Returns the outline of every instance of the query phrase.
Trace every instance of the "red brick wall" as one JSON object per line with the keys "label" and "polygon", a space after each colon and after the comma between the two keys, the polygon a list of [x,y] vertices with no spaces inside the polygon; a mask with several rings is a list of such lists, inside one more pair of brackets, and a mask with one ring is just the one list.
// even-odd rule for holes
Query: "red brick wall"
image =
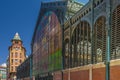
{"label": "red brick wall", "polygon": [[105,80],[105,68],[96,68],[92,70],[92,79],[95,80]]}
{"label": "red brick wall", "polygon": [[[103,68],[99,68],[93,69],[93,75],[92,73],[93,79],[94,80],[105,80],[105,75],[106,77],[105,71],[105,67]],[[118,66],[119,65],[115,66],[111,66],[110,69],[110,80],[120,80],[120,65]]]}
{"label": "red brick wall", "polygon": [[69,73],[71,74],[67,73],[62,74],[65,76],[63,76],[64,80],[68,80],[68,75],[70,75],[70,80],[89,80],[89,71],[87,70],[80,70],[82,71],[77,71],[71,72]]}
{"label": "red brick wall", "polygon": [[71,72],[71,80],[89,80],[89,71],[87,70],[80,70],[82,71]]}
{"label": "red brick wall", "polygon": [[56,72],[53,74],[53,80],[62,80],[62,72],[60,71]]}
{"label": "red brick wall", "polygon": [[[105,70],[106,72],[105,68],[106,70],[105,66],[103,67],[102,65],[102,67],[98,65],[97,66],[97,68],[95,67],[96,65],[92,65],[92,67],[89,67],[89,70],[88,68],[83,70],[81,70],[79,69],[74,71],[73,69],[70,73],[70,80],[90,80],[89,76],[90,77],[89,73],[90,75],[90,70],[89,72],[90,68],[92,68],[92,80],[105,80],[106,76],[106,74]],[[110,69],[110,80],[120,80],[120,65],[113,65],[115,66],[111,66]],[[68,72],[69,71],[65,71],[64,73],[63,71],[63,80],[68,80],[68,75],[69,77]]]}
{"label": "red brick wall", "polygon": [[110,80],[120,80],[120,65],[118,66],[112,66],[110,69],[111,74],[110,75]]}
{"label": "red brick wall", "polygon": [[66,72],[64,73],[63,74],[63,80],[68,80],[68,73]]}

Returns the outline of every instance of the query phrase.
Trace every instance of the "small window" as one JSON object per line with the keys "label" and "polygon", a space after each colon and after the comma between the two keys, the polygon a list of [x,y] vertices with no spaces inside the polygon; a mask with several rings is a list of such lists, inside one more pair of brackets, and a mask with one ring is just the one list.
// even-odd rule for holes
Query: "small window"
{"label": "small window", "polygon": [[18,53],[16,52],[15,54],[15,58],[17,58],[18,57]]}
{"label": "small window", "polygon": [[22,60],[20,60],[20,63],[22,63]]}
{"label": "small window", "polygon": [[15,50],[19,50],[20,48],[19,47],[15,47]]}
{"label": "small window", "polygon": [[13,58],[13,53],[11,53],[11,57]]}
{"label": "small window", "polygon": [[18,41],[15,41],[16,44],[18,44]]}
{"label": "small window", "polygon": [[13,65],[11,68],[11,71],[13,71]]}
{"label": "small window", "polygon": [[13,60],[12,58],[11,63],[13,66]]}
{"label": "small window", "polygon": [[18,62],[18,59],[15,59],[15,62]]}

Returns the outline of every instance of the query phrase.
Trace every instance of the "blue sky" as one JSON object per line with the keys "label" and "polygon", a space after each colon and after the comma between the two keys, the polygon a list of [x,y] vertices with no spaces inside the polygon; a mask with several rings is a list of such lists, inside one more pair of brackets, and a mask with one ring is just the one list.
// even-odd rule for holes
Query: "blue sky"
{"label": "blue sky", "polygon": [[[11,40],[14,36],[16,32],[18,32],[23,42],[23,44],[27,51],[26,53],[28,56],[31,52],[30,45],[33,33],[37,19],[40,8],[40,2],[43,1],[55,1],[53,0],[0,0],[0,64],[5,63],[8,55],[9,53],[8,48],[11,44]],[[76,0],[80,2],[81,2],[85,4],[88,0]]]}

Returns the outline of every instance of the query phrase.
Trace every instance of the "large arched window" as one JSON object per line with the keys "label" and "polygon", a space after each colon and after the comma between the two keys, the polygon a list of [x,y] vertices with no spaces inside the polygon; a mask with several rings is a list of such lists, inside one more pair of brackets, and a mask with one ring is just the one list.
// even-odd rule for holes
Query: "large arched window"
{"label": "large arched window", "polygon": [[74,30],[72,36],[71,43],[72,47],[70,48],[72,48],[71,57],[72,61],[71,59],[72,63],[72,67],[81,66],[82,65],[86,65],[90,63],[91,59],[91,41],[90,34],[91,30],[90,32],[90,27],[89,23],[88,23],[85,21],[81,22],[80,23]]}
{"label": "large arched window", "polygon": [[112,34],[111,37],[111,59],[115,59],[120,58],[120,5],[118,6],[117,7],[112,14],[112,21],[111,34]]}
{"label": "large arched window", "polygon": [[37,27],[35,35],[34,35],[35,37],[33,45],[33,65],[34,63],[33,70],[34,70],[33,73],[34,75],[41,74],[51,71],[59,70],[62,69],[62,49],[61,51],[62,47],[62,31],[59,20],[58,19],[58,18],[55,13],[50,11],[51,12],[47,12],[43,17],[39,23]]}
{"label": "large arched window", "polygon": [[105,21],[106,23],[105,17],[99,17],[96,21],[94,29],[95,34],[94,37],[95,45],[94,43],[95,57],[95,64],[97,62],[101,62],[105,60],[106,46],[106,36],[105,25]]}

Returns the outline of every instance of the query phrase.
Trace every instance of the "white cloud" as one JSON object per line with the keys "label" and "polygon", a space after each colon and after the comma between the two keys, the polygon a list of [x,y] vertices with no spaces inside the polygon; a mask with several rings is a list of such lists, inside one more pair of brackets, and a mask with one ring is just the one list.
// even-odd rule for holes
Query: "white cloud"
{"label": "white cloud", "polygon": [[4,63],[0,66],[6,67],[6,63]]}
{"label": "white cloud", "polygon": [[28,55],[26,55],[26,58],[28,58]]}

